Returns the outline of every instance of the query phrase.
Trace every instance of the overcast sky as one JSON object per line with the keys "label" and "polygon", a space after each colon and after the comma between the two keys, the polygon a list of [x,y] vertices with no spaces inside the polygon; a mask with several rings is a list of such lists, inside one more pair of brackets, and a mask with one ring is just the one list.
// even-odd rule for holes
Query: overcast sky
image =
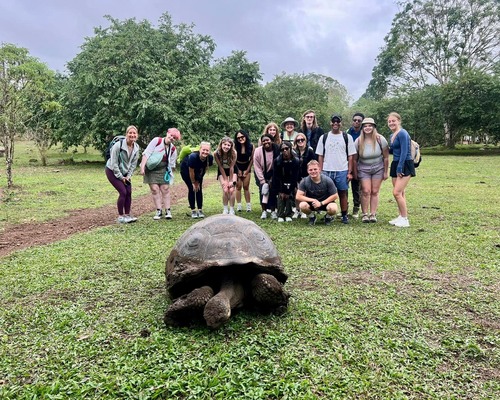
{"label": "overcast sky", "polygon": [[105,27],[109,25],[104,14],[120,20],[134,18],[138,21],[146,19],[155,26],[163,12],[169,12],[174,24],[185,23],[196,25],[193,32],[211,36],[217,45],[215,58],[226,57],[234,50],[245,50],[250,62],[258,61],[265,82],[271,81],[275,75],[283,73],[317,73],[333,77],[346,87],[351,97],[355,100],[363,94],[371,78],[371,72],[397,10],[397,6],[394,0],[134,0],[0,0],[0,43],[11,43],[28,49],[31,55],[38,58],[52,69],[66,73],[66,63],[77,55],[86,37],[92,37],[94,27]]}

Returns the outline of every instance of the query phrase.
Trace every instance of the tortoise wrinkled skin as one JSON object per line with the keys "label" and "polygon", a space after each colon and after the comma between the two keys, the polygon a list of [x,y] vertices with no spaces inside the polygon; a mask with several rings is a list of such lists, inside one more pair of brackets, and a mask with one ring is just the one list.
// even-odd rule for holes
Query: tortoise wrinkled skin
{"label": "tortoise wrinkled skin", "polygon": [[254,308],[260,311],[280,313],[286,310],[289,297],[283,286],[287,279],[280,257],[271,239],[260,227],[250,220],[230,215],[217,215],[205,219],[191,226],[178,240],[167,259],[165,273],[168,294],[173,301],[165,313],[164,321],[168,325],[186,325],[197,319],[204,318],[207,325],[213,328],[219,327],[229,319],[232,310],[242,307]]}

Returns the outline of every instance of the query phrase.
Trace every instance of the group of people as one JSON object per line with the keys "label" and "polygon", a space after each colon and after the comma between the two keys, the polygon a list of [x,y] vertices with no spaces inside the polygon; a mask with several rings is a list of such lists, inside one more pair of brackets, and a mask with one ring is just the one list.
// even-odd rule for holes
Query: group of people
{"label": "group of people", "polygon": [[[353,202],[352,217],[358,219],[360,210],[362,223],[376,223],[381,183],[391,175],[393,187],[393,195],[397,203],[399,215],[388,223],[398,227],[409,227],[405,191],[411,177],[416,175],[411,153],[411,137],[402,126],[401,116],[393,111],[387,116],[387,124],[391,132],[389,141],[378,133],[376,123],[373,118],[367,118],[361,113],[354,113],[351,126],[346,132],[341,130],[342,120],[341,115],[333,115],[330,120],[330,130],[325,133],[318,124],[315,112],[309,109],[303,114],[301,124],[289,116],[279,126],[273,122],[265,125],[257,146],[252,145],[248,132],[239,129],[233,137],[224,136],[213,153],[209,142],[201,142],[199,148],[191,149],[185,145],[180,155],[181,176],[188,189],[188,199],[192,219],[204,218],[203,205],[203,179],[209,167],[215,162],[217,166],[217,177],[222,191],[222,213],[232,215],[243,211],[242,198],[247,212],[251,212],[250,183],[253,168],[255,182],[259,189],[259,199],[262,210],[261,219],[271,218],[281,222],[289,222],[297,218],[309,219],[310,226],[316,224],[318,214],[325,212],[324,223],[330,225],[338,213],[337,198],[339,202],[341,223],[349,224],[348,205],[348,190],[351,185]],[[153,219],[172,218],[170,207],[170,186],[178,157],[174,141],[180,140],[180,132],[174,128],[167,130],[166,136],[152,139],[143,154],[140,171],[145,183],[149,184],[156,209]],[[111,150],[106,166],[106,175],[119,194],[117,205],[120,223],[134,222],[137,218],[130,216],[131,196],[131,176],[138,162],[137,128],[131,126],[126,130],[125,140],[115,143]],[[161,159],[156,153],[162,153],[161,161],[148,169],[148,159]],[[393,153],[393,161],[389,167],[389,153]]]}

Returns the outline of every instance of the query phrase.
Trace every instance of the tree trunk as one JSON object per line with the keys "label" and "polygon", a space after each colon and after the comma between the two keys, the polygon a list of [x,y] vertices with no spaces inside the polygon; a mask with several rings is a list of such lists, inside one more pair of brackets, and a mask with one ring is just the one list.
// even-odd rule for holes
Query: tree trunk
{"label": "tree trunk", "polygon": [[445,136],[444,134],[445,147],[450,148],[454,148],[455,146],[455,141],[448,123],[445,121],[443,125]]}
{"label": "tree trunk", "polygon": [[13,186],[12,167],[13,161],[14,147],[14,143],[12,139],[11,141],[9,136],[6,142],[5,150],[6,158],[6,167],[7,183],[7,187],[10,188]]}

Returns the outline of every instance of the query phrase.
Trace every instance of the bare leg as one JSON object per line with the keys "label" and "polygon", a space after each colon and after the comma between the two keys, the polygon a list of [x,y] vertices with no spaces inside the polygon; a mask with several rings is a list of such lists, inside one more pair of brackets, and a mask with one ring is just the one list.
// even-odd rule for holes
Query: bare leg
{"label": "bare leg", "polygon": [[164,209],[170,209],[170,186],[169,184],[165,184],[160,186],[161,195],[164,207],[166,208]]}
{"label": "bare leg", "polygon": [[162,208],[162,201],[160,191],[160,186],[157,184],[149,184],[150,188],[153,199],[154,204],[157,210]]}
{"label": "bare leg", "polygon": [[372,183],[370,179],[362,179],[361,181],[360,179],[361,187],[361,205],[362,213],[367,215],[369,211],[370,197],[371,192],[372,188]]}
{"label": "bare leg", "polygon": [[379,203],[379,193],[382,182],[382,179],[372,179],[371,184],[370,206],[370,210],[371,214],[375,215],[377,212],[378,207]]}
{"label": "bare leg", "polygon": [[392,178],[393,186],[393,195],[398,205],[399,213],[402,217],[407,218],[407,209],[405,195],[405,189],[411,177],[410,175],[402,177]]}

